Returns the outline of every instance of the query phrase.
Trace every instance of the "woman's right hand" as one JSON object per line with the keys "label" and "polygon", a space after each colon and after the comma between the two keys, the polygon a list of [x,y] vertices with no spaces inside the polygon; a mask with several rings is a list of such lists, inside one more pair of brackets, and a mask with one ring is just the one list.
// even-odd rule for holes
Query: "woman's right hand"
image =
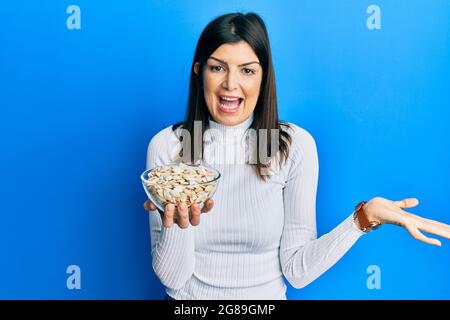
{"label": "woman's right hand", "polygon": [[165,206],[164,212],[158,209],[154,203],[150,200],[147,200],[144,204],[144,209],[148,211],[152,210],[152,211],[156,210],[160,213],[163,224],[166,228],[171,228],[175,222],[180,228],[187,228],[190,223],[193,227],[200,223],[200,217],[201,213],[205,213],[211,210],[214,204],[213,200],[209,198],[205,202],[203,207],[201,210],[199,205],[194,203],[189,209],[186,204],[182,203],[177,206],[173,204],[169,203]]}

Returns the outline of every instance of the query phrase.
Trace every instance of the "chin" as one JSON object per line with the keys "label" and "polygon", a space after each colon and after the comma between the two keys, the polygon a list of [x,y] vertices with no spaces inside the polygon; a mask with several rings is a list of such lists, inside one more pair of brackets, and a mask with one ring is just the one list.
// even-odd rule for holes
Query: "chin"
{"label": "chin", "polygon": [[222,112],[222,111],[217,109],[216,108],[215,113],[216,118],[222,119],[228,121],[237,121],[238,119],[242,118],[242,116],[241,112],[229,113]]}

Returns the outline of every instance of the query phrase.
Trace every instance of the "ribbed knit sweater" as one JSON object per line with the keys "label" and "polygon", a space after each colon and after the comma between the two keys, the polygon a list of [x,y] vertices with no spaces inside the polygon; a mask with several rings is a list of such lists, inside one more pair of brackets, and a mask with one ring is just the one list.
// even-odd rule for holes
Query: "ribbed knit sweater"
{"label": "ribbed knit sweater", "polygon": [[[253,120],[253,113],[247,120],[235,126],[228,126],[209,120],[209,127],[204,136],[204,164],[210,165],[222,173],[213,198],[215,206],[207,213],[202,213],[200,224],[183,229],[175,224],[170,229],[163,226],[160,214],[156,211],[150,212],[152,266],[157,276],[165,287],[167,294],[176,299],[286,299],[286,289],[285,278],[294,288],[302,288],[313,281],[337,262],[364,233],[353,222],[353,212],[331,231],[318,238],[316,228],[316,198],[319,166],[315,140],[306,130],[292,123],[289,132],[292,138],[288,159],[265,182],[258,178],[252,166],[237,159],[243,155],[248,160],[249,149],[248,128]],[[157,133],[150,141],[147,153],[147,168],[173,163],[181,146],[171,126]]]}

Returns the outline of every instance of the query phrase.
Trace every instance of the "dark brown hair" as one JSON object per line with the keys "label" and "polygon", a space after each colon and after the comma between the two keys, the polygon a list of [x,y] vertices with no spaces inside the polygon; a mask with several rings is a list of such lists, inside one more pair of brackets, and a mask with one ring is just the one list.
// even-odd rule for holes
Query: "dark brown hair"
{"label": "dark brown hair", "polygon": [[[262,129],[267,129],[267,137],[265,141],[266,153],[271,162],[275,155],[271,154],[272,129],[278,129],[279,135],[278,151],[280,152],[279,165],[289,157],[289,146],[292,142],[291,136],[282,126],[289,127],[288,123],[279,122],[275,77],[268,34],[265,24],[260,16],[254,13],[230,13],[218,17],[211,21],[202,32],[197,44],[191,68],[189,91],[186,116],[184,121],[176,124],[172,128],[173,132],[180,126],[190,132],[191,139],[190,158],[194,163],[203,158],[203,132],[208,129],[210,114],[205,101],[203,91],[203,69],[209,56],[220,46],[225,43],[230,44],[245,41],[251,46],[258,58],[263,70],[262,81],[258,100],[255,108],[253,121],[250,127],[258,132]],[[266,176],[261,174],[262,168],[270,167],[270,163],[262,163],[258,157],[255,167],[256,173],[264,181]],[[201,121],[202,127],[202,135],[194,136],[194,121]],[[200,71],[198,75],[194,72],[194,66],[197,61],[200,65]],[[259,155],[260,137],[257,133],[256,138],[257,153]],[[194,143],[201,143],[202,154],[198,153],[198,148],[194,148]],[[180,152],[181,157],[183,153],[183,148]]]}

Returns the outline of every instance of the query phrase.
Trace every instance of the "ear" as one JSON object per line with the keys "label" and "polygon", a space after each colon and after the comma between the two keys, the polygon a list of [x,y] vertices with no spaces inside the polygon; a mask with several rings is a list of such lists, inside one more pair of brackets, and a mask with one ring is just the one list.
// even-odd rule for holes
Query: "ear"
{"label": "ear", "polygon": [[193,69],[194,73],[198,76],[199,74],[199,70],[200,66],[199,62],[196,62],[194,65]]}

